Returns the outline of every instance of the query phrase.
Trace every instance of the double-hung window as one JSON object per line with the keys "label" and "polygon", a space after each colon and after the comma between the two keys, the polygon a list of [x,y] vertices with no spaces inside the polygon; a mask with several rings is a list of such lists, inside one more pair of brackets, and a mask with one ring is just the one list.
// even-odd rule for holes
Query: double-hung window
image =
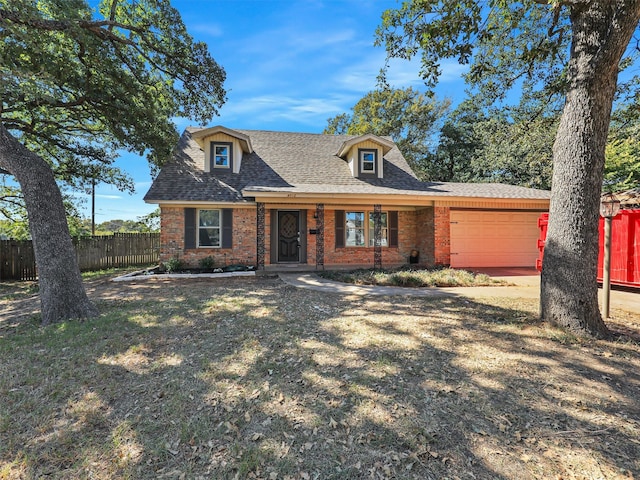
{"label": "double-hung window", "polygon": [[232,165],[232,144],[223,142],[212,142],[211,146],[212,164],[213,168],[226,169],[230,169]]}
{"label": "double-hung window", "polygon": [[359,149],[360,170],[360,174],[365,175],[376,175],[376,170],[377,150],[371,150]]}
{"label": "double-hung window", "polygon": [[366,246],[365,231],[365,212],[346,212],[345,219],[346,223],[345,230],[346,238],[345,245],[349,247],[358,246]]}
{"label": "double-hung window", "polygon": [[198,247],[221,247],[221,210],[216,209],[214,210],[198,210]]}
{"label": "double-hung window", "polygon": [[[347,211],[345,214],[345,246],[350,247],[354,247],[375,246],[375,216],[374,212],[365,212]],[[380,217],[380,246],[389,246],[388,237],[388,216],[386,212],[381,212]]]}

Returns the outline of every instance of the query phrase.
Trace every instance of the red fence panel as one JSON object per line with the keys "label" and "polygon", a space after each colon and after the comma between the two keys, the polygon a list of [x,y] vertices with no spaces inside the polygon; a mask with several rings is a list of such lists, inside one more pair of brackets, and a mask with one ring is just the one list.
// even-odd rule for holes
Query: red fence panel
{"label": "red fence panel", "polygon": [[[640,209],[620,210],[618,215],[612,219],[611,252],[611,284],[640,288]],[[540,236],[538,242],[540,253],[536,266],[541,271],[544,252],[544,244],[546,240],[548,218],[548,214],[542,214],[539,220]],[[604,219],[600,217],[599,233],[598,281],[602,281],[602,276],[604,252]]]}

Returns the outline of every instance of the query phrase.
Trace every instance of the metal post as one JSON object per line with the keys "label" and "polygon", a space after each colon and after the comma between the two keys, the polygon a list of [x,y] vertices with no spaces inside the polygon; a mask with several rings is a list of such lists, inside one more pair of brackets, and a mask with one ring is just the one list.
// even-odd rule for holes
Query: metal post
{"label": "metal post", "polygon": [[604,240],[604,250],[603,273],[603,312],[605,318],[609,318],[610,307],[609,309],[610,301],[610,269],[611,247],[611,231],[612,217],[605,217],[604,232],[605,239]]}
{"label": "metal post", "polygon": [[92,196],[91,217],[91,232],[92,236],[95,236],[95,182],[96,184],[95,179],[94,177],[92,180]]}

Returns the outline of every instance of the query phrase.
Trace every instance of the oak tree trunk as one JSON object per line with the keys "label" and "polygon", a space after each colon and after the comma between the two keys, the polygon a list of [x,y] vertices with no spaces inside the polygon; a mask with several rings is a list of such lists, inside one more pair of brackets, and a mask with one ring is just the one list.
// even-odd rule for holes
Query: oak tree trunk
{"label": "oak tree trunk", "polygon": [[597,290],[598,230],[599,205],[603,178],[604,156],[612,105],[616,87],[619,61],[640,19],[639,1],[578,2],[572,9],[571,16],[573,36],[568,74],[569,88],[553,151],[554,163],[548,231],[541,280],[541,315],[543,319],[577,333],[603,337],[609,334],[599,312]]}
{"label": "oak tree trunk", "polygon": [[84,289],[68,227],[62,197],[50,167],[43,159],[26,148],[0,124],[0,166],[11,173],[20,185],[27,209],[30,231],[33,243],[39,280],[39,292],[41,303],[42,323],[45,325],[70,319],[87,318],[97,316],[97,310],[89,300]]}

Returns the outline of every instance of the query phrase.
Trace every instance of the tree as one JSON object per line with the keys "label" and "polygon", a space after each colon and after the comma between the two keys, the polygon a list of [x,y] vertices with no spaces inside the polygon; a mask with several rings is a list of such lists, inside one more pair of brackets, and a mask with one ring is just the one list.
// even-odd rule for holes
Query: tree
{"label": "tree", "polygon": [[475,128],[477,124],[487,119],[474,101],[464,101],[452,112],[446,118],[441,128],[437,146],[430,159],[428,172],[423,173],[424,178],[432,181],[463,182],[475,179],[472,167],[472,160],[478,151],[483,149],[482,141],[476,134]]}
{"label": "tree", "polygon": [[146,228],[146,231],[151,232],[160,232],[160,227],[161,211],[159,207],[155,209],[155,210],[148,214],[137,218],[138,222],[144,224]]}
{"label": "tree", "polygon": [[359,135],[370,133],[382,136],[391,136],[410,165],[419,173],[428,170],[429,153],[433,146],[436,128],[451,104],[449,100],[438,101],[410,87],[403,89],[394,89],[380,81],[377,89],[368,93],[353,106],[351,115],[344,113],[330,119],[323,133]]}
{"label": "tree", "polygon": [[541,283],[541,318],[583,334],[606,336],[608,331],[598,310],[596,273],[598,250],[598,211],[603,178],[605,149],[611,113],[621,61],[640,19],[640,0],[574,0],[515,2],[490,0],[488,4],[482,2],[443,0],[413,0],[403,4],[401,8],[384,12],[382,25],[377,32],[377,42],[385,44],[389,57],[411,58],[421,52],[422,73],[428,85],[434,85],[439,75],[439,61],[444,58],[454,58],[463,63],[471,63],[467,80],[479,87],[485,96],[501,100],[515,86],[521,87],[525,94],[536,91],[548,96],[564,95],[565,103],[553,148],[553,170],[549,225]]}
{"label": "tree", "polygon": [[62,198],[51,165],[62,167],[73,177],[102,165],[108,168],[110,159],[119,148],[144,154],[154,166],[167,159],[178,137],[172,117],[188,117],[203,123],[211,118],[226,98],[222,85],[225,71],[213,60],[204,44],[195,42],[187,32],[178,12],[165,0],[102,0],[95,11],[86,0],[0,0],[0,80],[2,84],[2,104],[0,114],[0,167],[12,174],[19,184],[28,214],[39,276],[43,324],[74,318],[92,317],[97,313],[84,291],[68,229]]}
{"label": "tree", "polygon": [[618,192],[638,187],[640,183],[640,128],[638,124],[638,106],[636,102],[631,102],[625,104],[614,112],[608,143],[605,150],[604,189],[609,192]]}
{"label": "tree", "polygon": [[534,188],[547,189],[551,188],[552,158],[552,147],[557,125],[557,119],[546,117],[539,117],[531,120],[519,119],[512,120],[503,115],[495,114],[482,121],[477,123],[473,126],[476,137],[481,145],[472,158],[471,165],[474,180],[493,181]]}
{"label": "tree", "polygon": [[494,108],[482,108],[482,98],[471,97],[460,104],[446,120],[440,132],[439,142],[431,162],[431,180],[463,182],[467,181],[486,182],[498,182],[544,189],[550,188],[552,163],[551,159],[553,139],[557,125],[557,116],[548,113],[531,116],[527,114],[532,105],[514,107]]}

